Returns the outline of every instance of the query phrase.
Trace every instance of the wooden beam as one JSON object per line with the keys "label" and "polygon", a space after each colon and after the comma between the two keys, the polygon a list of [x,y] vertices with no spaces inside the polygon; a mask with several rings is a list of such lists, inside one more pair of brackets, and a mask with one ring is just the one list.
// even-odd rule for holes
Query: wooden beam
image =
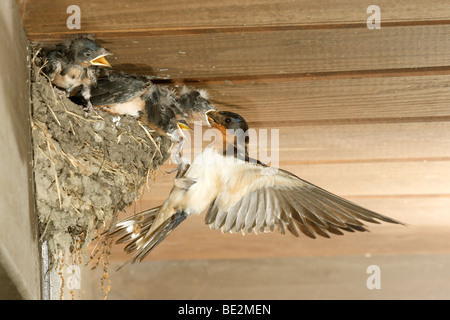
{"label": "wooden beam", "polygon": [[296,75],[301,78],[303,74],[316,73],[320,75],[337,72],[360,72],[359,77],[376,70],[385,70],[394,69],[402,75],[402,69],[431,68],[444,68],[445,72],[450,72],[450,62],[448,56],[448,36],[450,32],[450,25],[433,25],[429,26],[395,27],[372,30],[361,28],[355,28],[332,30],[302,30],[181,35],[160,35],[137,37],[128,35],[122,39],[113,34],[107,37],[99,36],[99,41],[115,55],[110,59],[115,70],[148,75],[161,79],[183,82],[206,78],[232,79],[239,77],[258,80],[275,74],[280,78]]}
{"label": "wooden beam", "polygon": [[227,83],[199,86],[208,89],[212,100],[219,108],[240,113],[255,127],[273,127],[307,125],[322,125],[382,123],[449,121],[450,111],[448,104],[450,97],[448,86],[450,75],[443,76],[425,76],[337,79],[310,81],[293,81],[250,83]]}
{"label": "wooden beam", "polygon": [[[380,255],[372,254],[366,251],[361,254],[353,255],[325,257],[315,256],[307,257],[215,260],[185,261],[181,260],[163,261],[145,261],[139,264],[129,265],[117,272],[110,272],[109,277],[113,284],[108,298],[112,300],[137,299],[161,300],[166,299],[179,300],[293,300],[283,304],[282,308],[272,307],[272,313],[281,315],[280,308],[286,316],[299,311],[299,300],[448,300],[450,296],[448,287],[450,256],[443,254],[426,254],[409,255],[405,253]],[[380,266],[381,276],[381,290],[369,290],[367,286],[368,279],[372,280],[369,266]],[[98,288],[98,281],[92,284],[94,296],[99,299],[104,297]],[[109,266],[109,271],[120,266],[124,262],[118,262]]]}
{"label": "wooden beam", "polygon": [[[405,162],[450,161],[450,122],[418,122],[416,123],[389,123],[369,124],[321,125],[278,127],[256,127],[250,140],[249,149],[254,158],[278,158],[280,165],[295,164],[303,165],[326,164],[343,164],[377,162]],[[191,160],[203,150],[211,141],[204,141],[200,148],[200,141],[206,136],[201,136],[199,132],[184,132],[188,138],[184,144],[183,153],[185,158]]]}
{"label": "wooden beam", "polygon": [[[155,0],[150,3],[145,0],[128,1],[124,0],[114,0],[92,1],[80,0],[75,3],[80,7],[82,15],[81,32],[88,33],[105,33],[140,34],[178,32],[216,32],[227,31],[244,32],[258,29],[263,30],[281,28],[344,28],[349,26],[366,28],[366,20],[369,16],[367,9],[373,2],[366,0],[350,0],[340,1],[338,5],[334,0],[323,0],[320,4],[305,0],[294,1],[266,0],[239,2],[232,0],[195,1],[181,0]],[[18,0],[21,6],[25,28],[32,40],[42,40],[75,32],[67,29],[66,21],[69,16],[66,9],[75,2],[68,0]],[[381,10],[382,26],[405,25],[417,25],[427,23],[448,23],[450,10],[445,0],[436,0],[428,1],[425,7],[420,0],[378,0],[377,4]]]}

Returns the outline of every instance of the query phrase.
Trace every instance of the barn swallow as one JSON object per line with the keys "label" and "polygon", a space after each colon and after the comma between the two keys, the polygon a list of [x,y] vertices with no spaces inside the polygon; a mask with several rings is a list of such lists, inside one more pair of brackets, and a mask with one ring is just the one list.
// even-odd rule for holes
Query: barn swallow
{"label": "barn swallow", "polygon": [[[283,234],[287,231],[298,237],[302,234],[315,239],[317,235],[328,238],[330,233],[343,236],[343,232],[368,231],[362,222],[381,223],[377,220],[397,224],[404,224],[396,220],[364,208],[310,183],[285,170],[272,168],[254,159],[249,158],[246,149],[248,142],[237,133],[249,130],[246,121],[236,113],[212,110],[207,113],[207,118],[211,127],[221,134],[223,139],[206,147],[202,153],[196,157],[183,176],[174,179],[174,185],[168,198],[161,206],[134,215],[118,223],[108,234],[112,237],[118,237],[117,243],[128,243],[124,249],[127,253],[135,253],[129,261],[140,262],[157,245],[163,240],[183,221],[192,214],[199,214],[206,210],[205,223],[213,229],[220,229],[224,232],[260,233],[273,231],[277,229]],[[225,153],[224,146],[231,151]],[[244,152],[234,152],[240,149]]]}
{"label": "barn swallow", "polygon": [[90,87],[96,84],[99,71],[98,67],[112,67],[105,57],[111,55],[108,51],[97,43],[91,35],[85,36],[76,36],[61,43],[55,46],[44,48],[43,53],[44,57],[47,61],[43,69],[44,73],[48,76],[54,86],[65,91],[68,96],[77,88],[82,87],[82,93],[89,105],[90,92],[89,91]]}

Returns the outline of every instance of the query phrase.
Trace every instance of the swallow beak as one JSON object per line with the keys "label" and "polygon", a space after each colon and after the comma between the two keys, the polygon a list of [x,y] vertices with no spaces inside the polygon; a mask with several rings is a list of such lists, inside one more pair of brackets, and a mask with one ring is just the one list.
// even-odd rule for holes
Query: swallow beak
{"label": "swallow beak", "polygon": [[193,131],[193,129],[188,125],[186,121],[182,120],[178,120],[177,123],[178,127],[181,129],[185,130],[189,130]]}
{"label": "swallow beak", "polygon": [[211,126],[212,128],[212,124],[218,124],[218,123],[215,117],[217,115],[218,111],[214,109],[210,109],[212,110],[208,110],[205,114],[207,122],[210,128]]}
{"label": "swallow beak", "polygon": [[90,61],[91,65],[106,67],[112,67],[109,62],[105,59],[105,56],[112,55],[109,53],[105,53],[91,60]]}
{"label": "swallow beak", "polygon": [[186,139],[186,137],[184,133],[183,134],[183,130],[194,130],[183,120],[178,120],[177,123],[177,129],[170,133],[168,133],[168,135],[171,139],[171,140],[175,142],[179,142],[184,139]]}

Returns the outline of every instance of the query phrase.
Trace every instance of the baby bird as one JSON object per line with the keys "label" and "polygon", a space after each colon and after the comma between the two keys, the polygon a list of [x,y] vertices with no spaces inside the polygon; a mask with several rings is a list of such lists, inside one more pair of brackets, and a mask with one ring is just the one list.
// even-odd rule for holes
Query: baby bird
{"label": "baby bird", "polygon": [[82,87],[81,93],[86,101],[89,108],[91,108],[90,99],[90,88],[96,85],[99,72],[98,67],[112,67],[105,57],[112,54],[97,43],[92,36],[76,36],[61,43],[55,46],[51,46],[43,49],[43,55],[47,62],[42,70],[49,78],[54,86],[62,90],[68,96],[77,88]]}
{"label": "baby bird", "polygon": [[[174,142],[178,142],[183,136],[179,127],[184,125],[181,118],[176,116],[179,112],[177,105],[177,98],[174,92],[168,88],[163,86],[157,86],[152,83],[149,77],[122,73],[113,73],[99,78],[96,85],[90,88],[91,95],[90,100],[93,107],[103,110],[114,115],[129,116],[135,117],[142,123],[161,135],[170,136]],[[82,105],[87,104],[84,98],[80,92],[70,99],[76,103]]]}

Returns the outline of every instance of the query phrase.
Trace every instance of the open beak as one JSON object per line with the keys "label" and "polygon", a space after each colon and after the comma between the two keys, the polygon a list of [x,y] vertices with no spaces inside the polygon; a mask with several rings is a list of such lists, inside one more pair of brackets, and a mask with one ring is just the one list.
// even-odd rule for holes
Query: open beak
{"label": "open beak", "polygon": [[108,67],[112,67],[109,62],[105,59],[105,56],[111,55],[110,53],[106,53],[106,54],[101,55],[97,57],[94,59],[90,60],[90,62],[92,65],[99,66]]}
{"label": "open beak", "polygon": [[207,122],[210,128],[211,126],[212,128],[212,124],[215,123],[217,124],[218,123],[215,119],[214,117],[217,112],[217,110],[213,109],[209,110],[205,113],[205,114]]}

